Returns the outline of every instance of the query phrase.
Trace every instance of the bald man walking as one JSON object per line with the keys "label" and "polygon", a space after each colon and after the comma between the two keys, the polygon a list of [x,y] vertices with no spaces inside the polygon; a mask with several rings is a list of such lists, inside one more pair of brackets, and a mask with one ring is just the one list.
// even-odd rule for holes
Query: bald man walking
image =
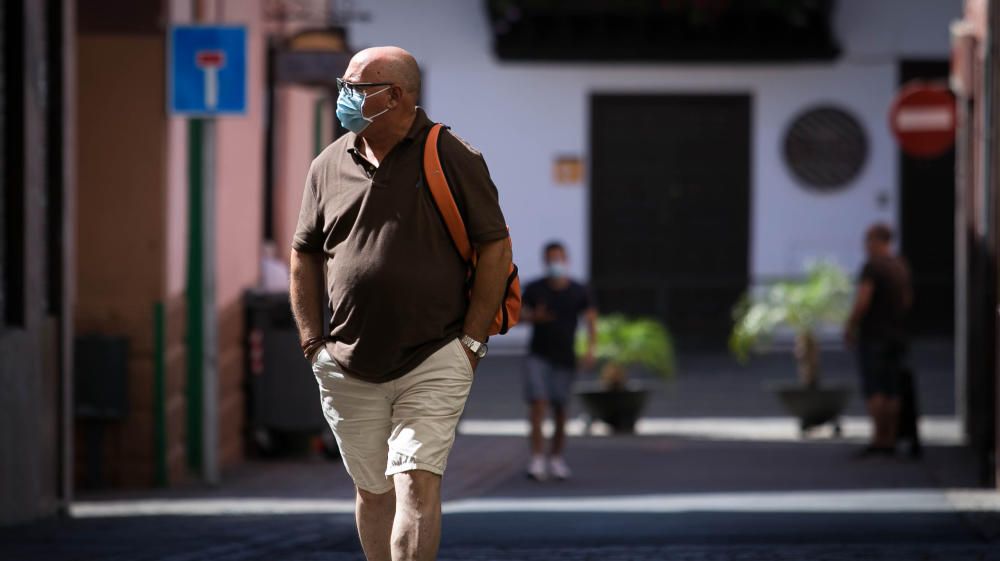
{"label": "bald man walking", "polygon": [[[420,86],[420,71],[412,55],[394,46],[363,50],[352,59],[338,86],[337,116],[348,132],[329,146],[311,163],[291,255],[291,299],[305,355],[311,361],[320,389],[322,408],[338,443],[345,467],[357,487],[356,520],[363,549],[369,561],[433,560],[436,556],[440,537],[441,479],[479,359],[485,356],[487,332],[502,298],[511,259],[505,220],[498,202],[498,194],[481,154],[447,131],[440,133],[439,156],[479,259],[470,297],[466,284],[466,265],[455,248],[422,177],[422,149],[432,123],[416,102]],[[323,327],[320,312],[324,267],[331,314],[328,330]]]}

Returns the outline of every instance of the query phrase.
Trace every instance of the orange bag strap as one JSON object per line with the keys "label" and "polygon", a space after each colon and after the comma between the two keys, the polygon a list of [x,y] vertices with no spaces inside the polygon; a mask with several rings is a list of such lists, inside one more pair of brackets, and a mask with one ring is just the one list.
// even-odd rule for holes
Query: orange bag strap
{"label": "orange bag strap", "polygon": [[439,155],[438,146],[439,138],[443,125],[436,123],[432,127],[426,139],[423,156],[424,175],[433,198],[438,208],[452,239],[462,258],[468,262],[472,262],[474,257],[472,247],[464,223],[449,186],[442,167]]}

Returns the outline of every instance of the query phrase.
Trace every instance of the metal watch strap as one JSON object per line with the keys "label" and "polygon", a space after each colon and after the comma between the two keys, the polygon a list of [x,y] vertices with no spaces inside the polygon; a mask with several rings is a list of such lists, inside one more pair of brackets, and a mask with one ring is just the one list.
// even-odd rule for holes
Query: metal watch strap
{"label": "metal watch strap", "polygon": [[478,352],[481,343],[467,335],[462,335],[461,340],[462,344],[474,353]]}
{"label": "metal watch strap", "polygon": [[482,358],[480,351],[485,348],[485,343],[480,342],[474,339],[467,335],[462,335],[461,339],[461,343],[472,352],[475,356]]}

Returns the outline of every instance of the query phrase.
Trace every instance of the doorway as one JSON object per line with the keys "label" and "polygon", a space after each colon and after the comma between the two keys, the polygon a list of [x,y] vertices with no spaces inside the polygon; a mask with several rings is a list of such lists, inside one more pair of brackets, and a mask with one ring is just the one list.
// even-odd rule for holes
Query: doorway
{"label": "doorway", "polygon": [[[915,297],[910,316],[911,330],[915,335],[949,337],[953,336],[954,320],[954,286],[955,254],[954,242],[955,182],[955,153],[953,149],[936,158],[926,159],[912,158],[899,151],[900,172],[899,176],[901,251],[910,264]],[[901,85],[915,79],[931,81],[947,81],[950,70],[948,60],[901,61],[899,75]]]}
{"label": "doorway", "polygon": [[681,347],[718,348],[724,347],[731,324],[731,309],[747,286],[750,215],[750,130],[751,98],[747,95],[598,95],[591,98],[591,278],[602,312],[652,316],[664,321]]}

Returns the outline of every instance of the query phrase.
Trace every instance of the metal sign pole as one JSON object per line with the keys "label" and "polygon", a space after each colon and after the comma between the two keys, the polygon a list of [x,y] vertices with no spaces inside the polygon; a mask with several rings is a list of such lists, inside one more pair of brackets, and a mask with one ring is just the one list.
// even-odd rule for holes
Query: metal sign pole
{"label": "metal sign pole", "polygon": [[201,127],[202,191],[202,294],[202,335],[203,339],[202,358],[202,476],[208,482],[214,484],[219,482],[218,456],[218,347],[216,297],[215,285],[216,281],[215,188],[215,118],[203,118]]}
{"label": "metal sign pole", "polygon": [[188,324],[188,464],[210,483],[218,482],[217,450],[218,440],[217,397],[217,332],[215,302],[215,236],[214,231],[215,191],[214,187],[215,165],[215,124],[212,118],[194,117],[189,122],[189,245],[187,290]]}
{"label": "metal sign pole", "polygon": [[171,29],[168,59],[168,109],[171,115],[188,115],[189,244],[187,288],[188,350],[187,404],[188,408],[187,439],[188,466],[210,484],[219,482],[218,353],[216,286],[216,214],[215,191],[216,162],[215,158],[216,130],[215,116],[219,114],[239,115],[246,113],[246,29],[240,26],[180,25]]}

